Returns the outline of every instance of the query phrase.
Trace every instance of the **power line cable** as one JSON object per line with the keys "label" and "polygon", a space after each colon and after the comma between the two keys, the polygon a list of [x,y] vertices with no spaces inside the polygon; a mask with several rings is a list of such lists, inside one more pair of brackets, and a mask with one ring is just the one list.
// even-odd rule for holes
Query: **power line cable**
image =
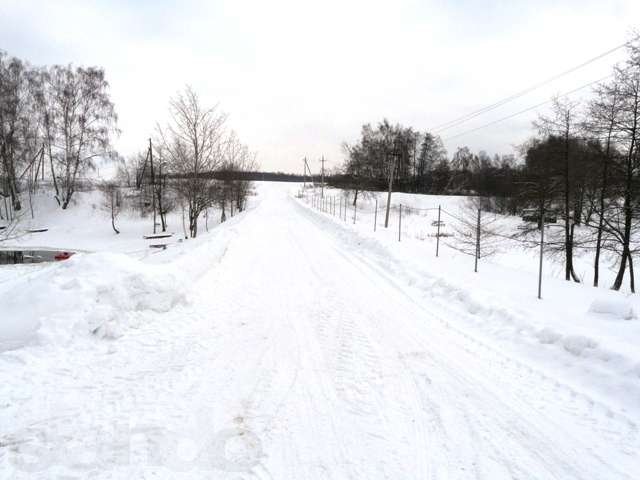
{"label": "power line cable", "polygon": [[[450,140],[485,128],[512,118],[535,109],[551,102],[554,99],[549,99],[527,108],[480,126],[462,132],[445,138],[442,140],[445,141]],[[588,83],[562,94],[556,96],[558,99],[569,95],[588,87],[603,81],[612,76],[610,73],[609,75]]]}
{"label": "power line cable", "polygon": [[580,64],[533,85],[525,89],[520,91],[482,108],[431,128],[431,131],[438,133],[466,122],[471,119],[495,109],[509,102],[525,95],[560,78],[576,71],[625,47],[640,37],[639,35],[633,39],[617,46],[602,53]]}

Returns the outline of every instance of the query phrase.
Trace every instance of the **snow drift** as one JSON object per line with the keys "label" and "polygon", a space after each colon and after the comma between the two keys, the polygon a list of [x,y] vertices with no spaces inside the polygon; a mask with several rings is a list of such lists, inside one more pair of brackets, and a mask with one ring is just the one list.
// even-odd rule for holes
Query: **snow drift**
{"label": "snow drift", "polygon": [[0,303],[3,307],[0,319],[0,351],[13,349],[35,342],[66,345],[77,335],[85,336],[94,335],[104,338],[119,337],[127,326],[133,326],[147,319],[146,314],[164,313],[185,302],[190,285],[220,261],[237,233],[234,226],[244,216],[240,213],[212,232],[191,240],[170,246],[167,250],[141,259],[122,253],[80,253],[63,262],[49,265],[40,264],[29,271],[30,266],[22,266],[27,273],[8,282],[0,283]]}
{"label": "snow drift", "polygon": [[631,320],[636,318],[636,316],[632,306],[629,302],[624,299],[599,298],[593,301],[590,306],[589,312],[599,314],[604,314],[625,320]]}
{"label": "snow drift", "polygon": [[122,325],[128,321],[131,313],[143,311],[165,312],[184,300],[183,279],[165,266],[145,264],[126,255],[110,253],[78,254],[67,261],[47,267],[24,276],[0,292],[0,302],[3,306],[3,318],[0,324],[0,351],[18,347],[35,340],[38,335],[56,343],[66,343],[74,333],[83,335],[94,334],[104,337],[115,337],[120,334]]}

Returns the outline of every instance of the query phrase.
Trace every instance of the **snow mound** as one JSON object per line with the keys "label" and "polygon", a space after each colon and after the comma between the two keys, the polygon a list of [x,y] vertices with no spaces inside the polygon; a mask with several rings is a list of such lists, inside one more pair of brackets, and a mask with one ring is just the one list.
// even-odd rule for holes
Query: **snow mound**
{"label": "snow mound", "polygon": [[588,311],[591,313],[604,314],[625,320],[631,320],[636,318],[636,315],[631,304],[624,299],[596,299],[591,304]]}
{"label": "snow mound", "polygon": [[131,320],[136,312],[162,313],[185,301],[184,280],[165,266],[145,264],[126,255],[109,253],[76,254],[70,259],[23,277],[8,288],[0,291],[0,304],[4,305],[0,326],[0,351],[18,347],[36,340],[52,343],[66,344],[74,334],[84,335],[93,334],[103,337],[112,338],[120,335],[124,326]]}
{"label": "snow mound", "polygon": [[536,335],[541,344],[554,344],[559,342],[562,337],[562,335],[550,328],[546,327],[538,331]]}
{"label": "snow mound", "polygon": [[598,349],[598,342],[591,338],[581,335],[563,335],[550,328],[546,327],[537,332],[535,335],[541,344],[550,345],[554,344],[561,345],[564,350],[577,357],[597,355],[601,357],[606,356],[606,353]]}
{"label": "snow mound", "polygon": [[585,356],[589,351],[599,347],[596,341],[590,338],[586,337],[582,335],[569,335],[564,337],[562,343],[565,350],[572,354],[576,356]]}

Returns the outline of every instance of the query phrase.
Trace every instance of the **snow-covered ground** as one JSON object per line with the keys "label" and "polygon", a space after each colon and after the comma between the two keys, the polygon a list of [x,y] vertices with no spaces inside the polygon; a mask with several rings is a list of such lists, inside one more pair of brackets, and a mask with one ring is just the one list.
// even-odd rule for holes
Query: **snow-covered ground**
{"label": "snow-covered ground", "polygon": [[640,311],[635,297],[560,281],[550,269],[542,300],[537,300],[535,269],[522,268],[531,252],[509,252],[518,262],[499,257],[481,262],[479,274],[473,274],[472,259],[444,246],[437,259],[430,235],[415,235],[419,215],[405,223],[406,236],[398,243],[396,229],[374,231],[365,214],[355,225],[314,209],[294,195],[299,185],[262,183],[250,209],[201,236],[148,256],[125,254],[139,248],[87,245],[87,251],[59,264],[7,267],[0,276],[1,334],[4,345],[0,358],[0,478],[86,478],[441,479],[625,479],[636,479],[640,461],[640,386],[639,321],[629,310]]}
{"label": "snow-covered ground", "polygon": [[[121,234],[116,234],[112,228],[110,212],[103,193],[98,190],[76,192],[68,209],[62,210],[57,204],[51,192],[43,190],[33,199],[34,216],[32,218],[28,204],[22,209],[20,224],[16,231],[21,235],[0,243],[1,249],[20,248],[38,248],[94,252],[114,252],[125,253],[143,258],[158,252],[148,246],[153,243],[168,243],[170,248],[185,237],[182,220],[182,211],[178,208],[173,209],[167,216],[167,232],[173,233],[173,238],[151,241],[142,237],[153,233],[153,219],[150,213],[143,218],[131,208],[131,199],[124,198],[122,211],[118,216],[115,223]],[[220,222],[220,210],[210,208],[208,218],[200,217],[199,230],[203,233]],[[23,234],[28,229],[48,229],[44,232]],[[159,225],[156,232],[160,232]]]}
{"label": "snow-covered ground", "polygon": [[[389,228],[383,228],[386,193],[370,193],[359,199],[354,223],[352,201],[336,199],[337,211],[325,207],[324,217],[343,225],[362,242],[370,247],[364,251],[363,257],[376,256],[383,270],[403,279],[427,305],[445,308],[443,320],[483,338],[503,340],[500,349],[510,349],[514,356],[535,359],[536,363],[550,372],[561,372],[576,388],[586,388],[611,402],[623,411],[640,408],[640,351],[637,347],[640,336],[640,300],[637,295],[563,281],[563,258],[544,258],[542,300],[537,300],[539,249],[523,247],[519,242],[502,239],[497,255],[479,261],[479,273],[474,273],[474,258],[454,248],[458,235],[453,217],[441,213],[441,231],[454,235],[440,239],[439,256],[435,256],[437,206],[463,220],[468,210],[466,197],[393,194]],[[512,217],[497,218],[491,227],[507,234],[515,232],[520,221]],[[578,271],[589,268],[587,255],[577,259]],[[311,209],[313,192],[308,190],[302,202]],[[324,194],[328,198],[343,196],[343,192],[328,189]],[[378,202],[377,228],[374,233],[375,198]],[[340,218],[340,204],[348,205],[346,217]],[[402,222],[398,224],[400,203],[404,206]],[[604,284],[614,271],[604,269]],[[452,310],[456,312],[454,323],[449,317]],[[408,214],[407,207],[415,209]]]}
{"label": "snow-covered ground", "polygon": [[[413,239],[425,242],[424,251],[435,252],[435,242],[438,207],[441,207],[442,234],[454,235],[441,241],[445,251],[448,244],[455,245],[460,230],[470,233],[474,241],[477,205],[469,197],[396,193],[392,195],[389,223],[389,236],[398,239],[399,206],[403,206],[401,229],[402,241]],[[482,215],[483,232],[494,232],[498,235],[485,239],[489,251],[496,251],[487,257],[491,263],[538,275],[538,232],[533,232],[525,239],[512,240],[508,237],[521,235],[520,227],[531,228],[531,224],[526,225],[519,217],[489,213],[485,211]],[[384,217],[387,200],[387,192],[367,192],[358,196],[356,222],[363,231],[373,230],[376,199],[378,208],[377,231],[383,232]],[[593,281],[593,268],[594,252],[592,248],[576,248],[574,255],[574,265],[576,273],[583,283],[591,285]],[[603,250],[600,265],[600,288],[609,289],[618,270],[617,256]],[[564,266],[561,253],[552,256],[547,250],[543,274],[547,277],[564,278]],[[335,200],[338,211],[342,197],[347,205],[347,222],[353,223],[352,193],[329,188],[324,193],[329,203]],[[546,244],[552,240],[562,240],[564,233],[560,219],[555,225],[548,225],[546,231]],[[576,226],[576,239],[593,232],[589,228]],[[621,290],[629,291],[627,273]],[[313,193],[308,183],[305,195],[310,197]],[[466,263],[473,268],[473,257],[469,257]],[[457,256],[457,251],[451,251],[445,255]],[[319,195],[321,190],[317,187],[314,194]],[[463,221],[470,225],[464,227]]]}

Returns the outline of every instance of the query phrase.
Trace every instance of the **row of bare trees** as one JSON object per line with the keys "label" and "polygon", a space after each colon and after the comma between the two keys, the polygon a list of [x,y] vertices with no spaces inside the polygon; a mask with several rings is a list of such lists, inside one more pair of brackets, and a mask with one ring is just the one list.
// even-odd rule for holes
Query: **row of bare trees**
{"label": "row of bare trees", "polygon": [[640,100],[640,48],[636,40],[628,44],[629,57],[624,65],[616,66],[610,80],[600,84],[595,88],[593,97],[584,105],[565,98],[554,98],[550,114],[540,117],[535,124],[541,136],[522,146],[525,160],[520,195],[540,210],[540,219],[548,210],[557,210],[562,223],[562,239],[557,248],[564,255],[565,280],[580,281],[574,269],[574,257],[576,249],[594,252],[593,267],[593,285],[599,285],[603,252],[608,252],[616,257],[617,272],[611,288],[619,290],[628,269],[630,289],[635,292],[635,279],[633,269],[633,256],[638,250],[636,239],[640,225]]}
{"label": "row of bare trees", "polygon": [[252,190],[252,183],[240,177],[242,172],[255,171],[258,167],[254,154],[240,140],[235,132],[227,127],[227,114],[221,111],[219,105],[205,106],[198,95],[191,87],[187,86],[169,101],[169,119],[163,124],[158,123],[146,150],[132,157],[122,168],[120,183],[134,187],[138,192],[138,203],[143,213],[153,213],[155,231],[157,215],[160,221],[158,225],[164,233],[167,227],[166,214],[173,209],[180,207],[184,212],[186,233],[192,238],[198,236],[199,222],[204,215],[208,222],[209,209],[220,209],[220,221],[224,222],[230,214],[243,211],[246,207],[246,201]]}
{"label": "row of bare trees", "polygon": [[244,210],[247,197],[251,189],[251,183],[236,177],[237,172],[252,171],[257,168],[254,154],[239,139],[235,133],[226,128],[227,114],[221,111],[218,105],[208,107],[203,105],[199,97],[191,87],[187,86],[183,91],[169,101],[169,120],[164,126],[158,125],[156,130],[161,154],[166,161],[167,169],[172,177],[172,184],[181,203],[186,206],[189,235],[196,238],[198,231],[198,221],[203,213],[208,214],[208,209],[217,206],[221,212],[221,222],[226,221],[228,208],[231,213]]}
{"label": "row of bare trees", "polygon": [[39,179],[47,178],[52,183],[56,199],[61,208],[66,209],[69,205],[82,174],[93,166],[93,160],[98,156],[108,157],[112,154],[110,144],[113,134],[117,132],[114,106],[109,97],[108,86],[103,69],[91,67],[55,66],[36,67],[0,51],[0,177],[2,181],[2,195],[9,198],[15,211],[22,210],[21,191]]}

